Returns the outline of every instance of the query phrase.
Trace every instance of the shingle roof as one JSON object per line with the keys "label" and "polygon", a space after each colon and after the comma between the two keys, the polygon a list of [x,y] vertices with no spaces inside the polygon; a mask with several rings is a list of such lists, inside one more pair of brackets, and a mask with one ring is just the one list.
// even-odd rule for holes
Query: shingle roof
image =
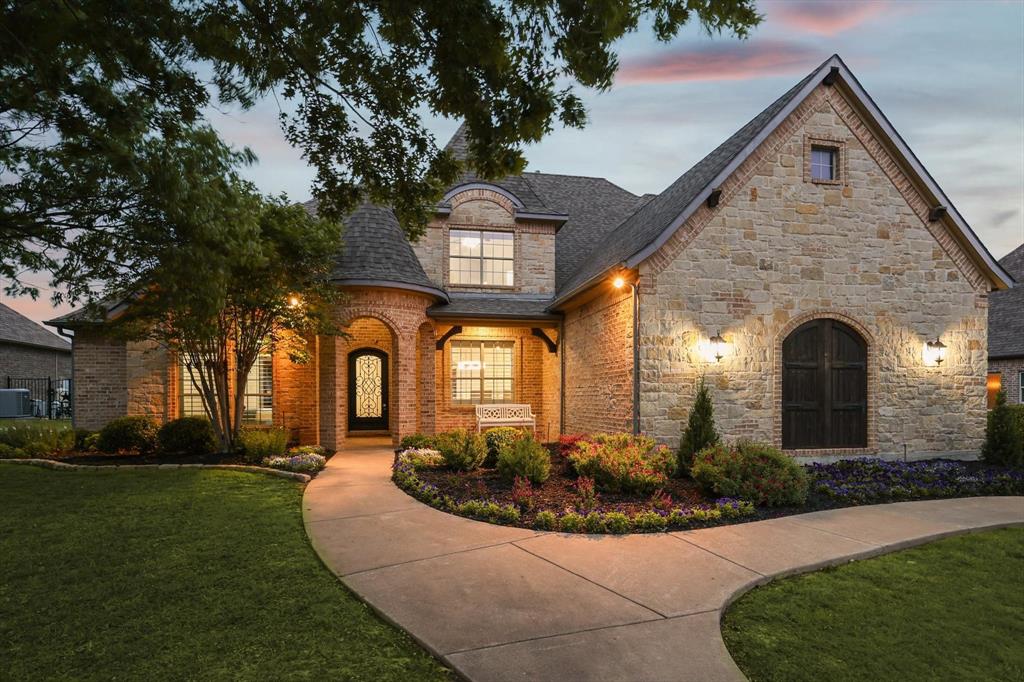
{"label": "shingle roof", "polygon": [[[443,299],[448,298],[428,278],[391,209],[364,202],[344,219],[343,244],[331,279],[340,283],[391,285],[427,292]],[[316,211],[316,200],[303,204],[311,213]]]}
{"label": "shingle roof", "polygon": [[427,312],[428,316],[441,319],[463,318],[512,319],[539,320],[556,320],[561,317],[546,310],[552,299],[503,298],[486,295],[473,296],[469,295],[458,296],[452,295],[448,304],[438,304],[429,308]]}
{"label": "shingle roof", "polygon": [[799,82],[681,176],[661,193],[644,201],[647,195],[637,202],[639,208],[602,239],[596,242],[580,268],[559,287],[559,296],[572,293],[596,277],[628,259],[655,241],[687,207],[737,156],[800,91],[819,69],[817,69]]}
{"label": "shingle roof", "polygon": [[71,352],[71,344],[64,339],[50,332],[43,327],[4,304],[0,303],[0,342],[7,342],[44,348],[67,352]]}
{"label": "shingle roof", "polygon": [[1017,284],[1011,289],[990,293],[988,319],[988,353],[990,358],[1024,357],[1024,243],[998,261],[1016,279]]}

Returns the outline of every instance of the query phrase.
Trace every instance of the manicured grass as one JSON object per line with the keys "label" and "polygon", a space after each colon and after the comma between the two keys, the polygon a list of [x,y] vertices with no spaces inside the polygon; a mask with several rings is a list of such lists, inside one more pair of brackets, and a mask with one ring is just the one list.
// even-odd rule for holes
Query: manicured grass
{"label": "manicured grass", "polygon": [[938,541],[928,545],[819,572],[777,581],[748,593],[728,610],[721,629],[730,652],[750,680],[1024,680],[1024,529],[1005,529]]}
{"label": "manicured grass", "polygon": [[447,671],[402,633],[380,619],[350,594],[322,564],[306,540],[301,519],[301,487],[293,482],[255,474],[202,470],[65,472],[8,464],[0,466],[0,679],[258,679],[429,680],[448,679]]}

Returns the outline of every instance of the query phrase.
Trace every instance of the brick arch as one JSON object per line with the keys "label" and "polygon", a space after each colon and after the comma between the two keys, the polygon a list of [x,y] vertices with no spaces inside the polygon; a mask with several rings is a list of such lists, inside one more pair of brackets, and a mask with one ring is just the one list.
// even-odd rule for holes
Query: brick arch
{"label": "brick arch", "polygon": [[876,416],[878,401],[878,355],[876,342],[874,336],[867,326],[855,318],[835,310],[821,309],[803,313],[792,318],[782,326],[775,336],[772,348],[773,356],[773,431],[772,440],[775,447],[782,449],[782,396],[783,344],[787,337],[799,327],[809,321],[826,318],[841,322],[856,331],[864,340],[867,350],[867,446],[863,448],[822,449],[791,451],[804,455],[824,455],[833,454],[854,455],[873,454],[877,452],[877,421]]}
{"label": "brick arch", "polygon": [[388,330],[391,334],[393,339],[397,339],[400,335],[400,326],[393,317],[389,313],[378,308],[364,307],[361,306],[352,308],[343,308],[339,321],[339,325],[344,328],[349,326],[359,319],[365,318],[374,319],[382,323]]}
{"label": "brick arch", "polygon": [[450,203],[453,211],[464,203],[475,201],[487,201],[498,205],[510,215],[514,215],[517,208],[522,206],[521,201],[511,193],[495,186],[476,184],[453,190],[444,198]]}

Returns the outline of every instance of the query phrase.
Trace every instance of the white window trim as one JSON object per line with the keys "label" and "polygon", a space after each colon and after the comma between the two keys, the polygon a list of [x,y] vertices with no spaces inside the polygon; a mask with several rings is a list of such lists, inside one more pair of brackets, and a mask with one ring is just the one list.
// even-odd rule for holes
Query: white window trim
{"label": "white window trim", "polygon": [[[484,396],[485,380],[509,380],[509,400],[514,400],[515,392],[515,356],[515,342],[507,340],[492,340],[484,339],[472,340],[464,340],[452,341],[449,345],[449,355],[451,388],[448,393],[453,405],[467,406],[479,404],[499,404],[506,401],[486,400]],[[488,377],[486,371],[486,365],[481,365],[479,377],[462,378],[462,382],[468,379],[476,379],[479,383],[479,400],[470,399],[460,399],[456,397],[456,389],[458,385],[459,379],[456,375],[457,370],[454,359],[456,347],[475,346],[479,348],[481,357],[483,356],[483,348],[489,344],[510,348],[509,376],[493,377]]]}
{"label": "white window trim", "polygon": [[[488,229],[472,226],[453,226],[446,231],[446,239],[445,246],[447,282],[449,286],[479,289],[515,289],[518,278],[516,272],[517,259],[516,254],[517,240],[515,232],[508,230]],[[479,264],[480,283],[453,282],[452,259],[471,259],[471,257],[453,255],[451,245],[453,238],[453,232],[469,232],[478,234],[481,240],[480,255],[476,260]],[[512,242],[512,258],[486,258],[483,254],[483,241],[486,235],[492,234],[508,235]],[[512,283],[490,284],[484,283],[484,264],[487,260],[507,262],[511,264]]]}

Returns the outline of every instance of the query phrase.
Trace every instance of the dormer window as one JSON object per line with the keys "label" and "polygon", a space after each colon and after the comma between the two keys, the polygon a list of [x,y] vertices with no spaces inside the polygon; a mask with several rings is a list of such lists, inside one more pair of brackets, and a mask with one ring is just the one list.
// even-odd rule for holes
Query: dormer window
{"label": "dormer window", "polygon": [[811,177],[813,181],[833,182],[838,180],[837,171],[838,150],[833,147],[829,147],[814,145],[811,150]]}
{"label": "dormer window", "polygon": [[514,233],[508,232],[454,229],[449,232],[449,283],[453,285],[491,287],[495,286],[510,287],[514,285]]}

